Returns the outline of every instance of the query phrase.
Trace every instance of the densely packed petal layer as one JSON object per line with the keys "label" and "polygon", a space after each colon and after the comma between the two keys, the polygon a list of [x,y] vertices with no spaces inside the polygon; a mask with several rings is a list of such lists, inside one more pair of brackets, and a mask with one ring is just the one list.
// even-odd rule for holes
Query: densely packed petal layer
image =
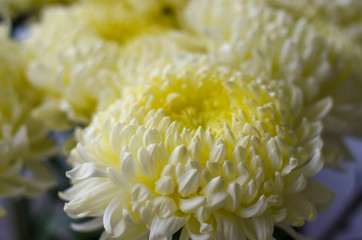
{"label": "densely packed petal layer", "polygon": [[[322,21],[291,10],[273,3],[282,1],[266,1],[262,0],[252,1],[214,0],[210,1],[202,0],[194,0],[188,5],[184,13],[185,26],[192,32],[205,37],[209,40],[209,50],[217,61],[236,66],[243,71],[256,75],[262,75],[275,80],[292,82],[301,88],[305,97],[304,101],[310,102],[330,96],[334,98],[334,106],[331,112],[324,122],[327,131],[331,134],[361,134],[362,104],[362,83],[361,78],[362,72],[362,48],[340,27],[327,19]],[[323,11],[318,1],[314,1],[308,8]],[[296,9],[298,4],[305,1],[290,1],[290,5]],[[339,18],[349,17],[345,14],[338,15],[339,11],[330,10]]]}
{"label": "densely packed petal layer", "polygon": [[289,12],[293,12],[294,15],[298,16],[302,16],[312,20],[313,21],[321,21],[327,24],[333,24],[344,30],[346,34],[350,36],[353,39],[362,44],[362,17],[361,13],[362,9],[362,2],[358,0],[347,0],[343,1],[337,0],[316,0],[312,1],[304,0],[295,0],[291,1],[283,0],[273,0],[268,2],[269,4],[278,8],[283,8]]}
{"label": "densely packed petal layer", "polygon": [[139,78],[149,77],[144,86],[129,90],[130,95],[115,103],[106,110],[97,114],[89,126],[76,134],[79,142],[71,154],[70,161],[74,168],[66,174],[73,181],[73,186],[59,195],[66,200],[65,211],[73,218],[97,217],[87,224],[73,225],[79,231],[105,226],[104,239],[170,239],[173,234],[182,228],[181,239],[271,239],[274,225],[288,229],[292,226],[300,226],[316,217],[317,210],[327,206],[333,195],[326,187],[311,178],[322,168],[324,162],[321,150],[323,143],[320,136],[322,129],[321,121],[331,108],[331,99],[327,98],[308,106],[304,106],[302,91],[291,83],[251,77],[228,67],[214,66],[208,60],[196,58],[177,64],[170,64],[137,74]]}
{"label": "densely packed petal layer", "polygon": [[33,197],[43,193],[55,183],[49,171],[42,161],[44,157],[48,156],[54,152],[54,147],[51,141],[47,139],[47,129],[31,117],[31,112],[40,99],[39,94],[27,84],[24,72],[24,57],[18,45],[7,39],[5,27],[0,27],[0,57],[1,61],[0,70],[0,197],[25,196]]}

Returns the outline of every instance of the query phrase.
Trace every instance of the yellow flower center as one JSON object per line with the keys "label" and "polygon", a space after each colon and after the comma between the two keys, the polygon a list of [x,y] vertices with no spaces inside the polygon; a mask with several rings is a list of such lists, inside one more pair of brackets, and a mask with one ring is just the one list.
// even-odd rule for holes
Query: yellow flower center
{"label": "yellow flower center", "polygon": [[201,73],[199,75],[193,76],[183,76],[172,81],[167,81],[161,86],[153,84],[144,96],[150,101],[150,109],[157,109],[162,108],[166,116],[170,116],[171,122],[176,121],[181,124],[181,128],[185,127],[191,130],[197,130],[200,126],[205,129],[211,128],[214,132],[222,128],[224,122],[231,123],[231,113],[230,109],[231,105],[230,99],[227,90],[222,84],[220,76],[214,76]]}

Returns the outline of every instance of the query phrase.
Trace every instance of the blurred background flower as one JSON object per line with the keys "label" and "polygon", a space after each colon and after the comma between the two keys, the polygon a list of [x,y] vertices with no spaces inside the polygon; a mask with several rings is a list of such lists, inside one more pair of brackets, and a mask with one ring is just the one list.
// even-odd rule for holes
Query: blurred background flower
{"label": "blurred background flower", "polygon": [[[45,193],[48,189],[56,184],[48,168],[43,162],[45,158],[55,154],[55,147],[53,142],[48,138],[48,129],[43,126],[32,118],[31,113],[40,101],[41,97],[27,82],[25,77],[24,68],[25,64],[23,54],[23,49],[19,49],[8,37],[8,32],[5,26],[0,26],[0,54],[1,58],[0,75],[0,122],[1,126],[0,131],[0,197],[17,197],[21,196],[34,197]],[[1,208],[0,212],[2,216],[6,214],[5,210]]]}

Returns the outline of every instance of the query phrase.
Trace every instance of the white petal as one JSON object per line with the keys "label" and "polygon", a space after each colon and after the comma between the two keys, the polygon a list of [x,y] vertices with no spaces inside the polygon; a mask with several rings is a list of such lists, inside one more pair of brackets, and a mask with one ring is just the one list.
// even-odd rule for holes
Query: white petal
{"label": "white petal", "polygon": [[321,153],[321,150],[317,148],[314,152],[310,160],[298,170],[302,172],[306,178],[312,177],[313,176],[320,171],[324,164],[323,157]]}
{"label": "white petal", "polygon": [[103,217],[99,217],[83,223],[71,223],[71,228],[76,231],[85,232],[87,232],[103,228]]}
{"label": "white petal", "polygon": [[237,165],[237,174],[239,177],[242,176],[250,176],[250,172],[247,165],[245,164],[247,163],[241,162]]}
{"label": "white petal", "polygon": [[201,192],[201,194],[207,195],[211,195],[218,192],[224,192],[225,190],[225,183],[222,177],[218,176],[218,177],[213,178],[204,188]]}
{"label": "white petal", "polygon": [[328,97],[325,98],[317,102],[305,109],[305,116],[310,120],[319,120],[323,118],[323,117],[327,115],[333,106],[333,102],[332,98]]}
{"label": "white petal", "polygon": [[210,209],[212,210],[216,210],[221,208],[225,206],[228,202],[229,199],[227,198],[229,197],[227,193],[225,192],[219,192],[207,197],[208,204]]}
{"label": "white petal", "polygon": [[150,154],[145,148],[141,147],[138,151],[137,156],[138,165],[139,165],[141,171],[144,176],[150,179],[152,179],[156,178],[158,173],[157,168],[158,167],[157,162],[152,161],[151,155]]}
{"label": "white petal", "polygon": [[117,170],[112,167],[108,167],[110,168],[107,168],[107,173],[110,180],[116,185],[122,189],[130,191],[133,187],[135,183],[124,176]]}
{"label": "white petal", "polygon": [[200,159],[202,153],[201,144],[200,144],[197,142],[192,142],[189,147],[190,155],[196,159]]}
{"label": "white petal", "polygon": [[276,149],[272,149],[270,153],[269,158],[271,162],[271,166],[274,171],[279,171],[281,168],[283,164],[283,158],[279,150],[275,148]]}
{"label": "white petal", "polygon": [[[103,224],[105,229],[107,233],[113,235],[114,233],[114,227],[120,222],[123,217],[122,212],[122,204],[121,206],[122,201],[122,197],[120,194],[115,197],[112,200],[108,205],[105,211],[103,219]],[[120,235],[120,232],[119,234],[116,235]]]}
{"label": "white petal", "polygon": [[231,214],[230,214],[226,212],[220,213],[222,212],[215,212],[214,215],[215,218],[217,223],[217,239],[226,239],[224,240],[231,239],[243,239],[243,236],[241,232],[239,232],[239,227],[237,219]]}
{"label": "white petal", "polygon": [[162,172],[161,171],[161,176],[170,176],[171,178],[175,178],[176,175],[175,170],[175,166],[172,164],[168,164],[164,166]]}
{"label": "white petal", "polygon": [[146,185],[139,183],[132,189],[130,196],[131,195],[132,200],[138,202],[146,202],[147,200],[151,200],[153,199],[153,195]]}
{"label": "white petal", "polygon": [[248,218],[253,216],[257,216],[261,214],[265,211],[268,206],[268,202],[266,197],[263,194],[255,204],[248,208],[243,208],[237,213],[238,215],[239,216],[243,218]]}
{"label": "white petal", "polygon": [[291,223],[296,226],[301,226],[304,222],[304,220],[312,221],[316,218],[317,212],[315,206],[310,202],[301,194],[294,194],[290,195],[285,195],[285,205],[287,208],[288,214],[286,220],[289,223]]}
{"label": "white petal", "polygon": [[210,209],[207,207],[200,207],[197,211],[195,215],[195,216],[198,220],[200,222],[205,222],[210,217],[211,213]]}
{"label": "white petal", "polygon": [[144,135],[143,140],[145,146],[149,146],[151,144],[158,144],[160,140],[158,135],[157,130],[149,129],[147,129]]}
{"label": "white petal", "polygon": [[219,162],[224,161],[227,155],[226,148],[224,144],[220,144],[218,145],[212,149],[209,155],[209,157],[210,161],[215,162]]}
{"label": "white petal", "polygon": [[176,205],[176,204],[172,198],[164,197],[158,197],[154,199],[154,205],[152,210],[155,214],[158,217],[162,218],[166,218],[171,217],[176,210],[178,209]]}
{"label": "white petal", "polygon": [[201,164],[200,162],[193,158],[189,158],[188,162],[187,160],[186,169],[187,171],[192,169],[196,169],[201,172],[204,168]]}
{"label": "white petal", "polygon": [[11,165],[12,166],[4,171],[6,172],[1,172],[1,177],[3,178],[12,177],[12,176],[20,174],[20,172],[23,167],[23,161],[16,161],[15,163]]}
{"label": "white petal", "polygon": [[218,162],[207,161],[206,164],[206,169],[212,174],[216,177],[217,176],[221,176],[222,170],[220,163]]}
{"label": "white petal", "polygon": [[161,165],[161,166],[165,166],[167,163],[169,156],[167,151],[163,143],[162,142],[158,144],[159,155],[160,157],[159,161]]}
{"label": "white petal", "polygon": [[262,215],[254,217],[251,218],[252,222],[253,222],[255,230],[259,240],[267,239],[271,239],[274,227],[274,225],[271,217],[267,214],[262,214]]}
{"label": "white petal", "polygon": [[284,220],[287,215],[287,209],[285,208],[280,209],[282,210],[272,211],[273,216],[272,214],[272,217],[274,222],[280,222],[284,221]]}
{"label": "white petal", "polygon": [[291,157],[288,164],[285,165],[282,171],[282,176],[285,176],[289,174],[292,170],[296,168],[298,164],[298,160],[296,158],[292,157]]}
{"label": "white petal", "polygon": [[[203,229],[204,231],[208,231],[211,228],[211,231],[207,232],[202,233],[200,232],[201,226],[199,222],[194,218],[190,218],[188,222],[186,224],[183,229],[186,229],[190,238],[194,240],[210,240],[210,233],[212,230],[212,226],[211,226],[207,224],[203,224]],[[209,226],[209,229],[208,228]]]}
{"label": "white petal", "polygon": [[147,239],[147,238],[149,234],[149,230],[144,225],[131,223],[124,219],[122,219],[121,222],[114,227],[114,234],[111,235],[112,238],[116,238],[118,240],[138,240]]}
{"label": "white petal", "polygon": [[99,177],[103,178],[107,177],[107,175],[102,167],[95,163],[84,163],[82,164],[77,166],[71,170],[67,172],[66,171],[66,176],[71,179],[74,180],[78,180],[95,177]]}
{"label": "white petal", "polygon": [[137,154],[138,149],[142,146],[139,140],[137,135],[133,135],[130,140],[129,144],[129,148],[130,148],[132,155],[133,153],[135,157]]}
{"label": "white petal", "polygon": [[201,206],[205,206],[207,201],[206,202],[206,197],[198,196],[200,197],[196,197],[188,199],[180,199],[180,203],[179,204],[180,210],[184,212],[185,213],[193,213],[197,211]]}
{"label": "white petal", "polygon": [[142,207],[140,211],[140,215],[142,220],[146,225],[149,229],[150,228],[153,220],[154,216],[151,210],[146,207]]}
{"label": "white petal", "polygon": [[332,202],[335,195],[335,194],[331,189],[320,182],[316,180],[312,179],[308,179],[308,182],[307,187],[300,193],[304,196],[319,210],[317,211],[322,211],[328,208]]}
{"label": "white petal", "polygon": [[245,135],[248,135],[255,136],[259,137],[260,135],[258,131],[254,126],[249,123],[245,123],[243,130],[242,130]]}
{"label": "white petal", "polygon": [[258,194],[259,188],[259,187],[256,181],[252,180],[247,184],[247,185],[245,189],[244,193],[242,197],[242,203],[244,204],[248,204],[253,201],[257,194]]}
{"label": "white petal", "polygon": [[180,145],[176,147],[175,148],[171,154],[170,158],[169,159],[169,163],[172,163],[176,165],[178,163],[186,164],[188,159],[188,152],[187,148],[183,145]]}
{"label": "white petal", "polygon": [[156,193],[163,195],[168,195],[173,193],[175,188],[175,185],[172,178],[169,176],[163,176],[158,180],[156,181],[155,185],[155,189]]}
{"label": "white petal", "polygon": [[132,155],[131,153],[123,153],[121,156],[121,164],[122,174],[126,177],[130,179],[136,178],[135,167],[135,160]]}
{"label": "white petal", "polygon": [[246,156],[246,152],[244,148],[239,145],[237,145],[234,150],[233,153],[233,160],[235,164],[238,164],[245,161]]}
{"label": "white petal", "polygon": [[[113,184],[109,180],[91,179],[87,179],[84,185],[82,181],[63,193],[59,193],[59,196],[70,201],[64,205],[64,209],[67,213],[69,215],[75,218],[87,217],[92,216],[98,216],[102,215],[107,207],[109,202],[119,193],[119,189]],[[95,181],[88,181],[93,180]]]}
{"label": "white petal", "polygon": [[172,235],[175,233],[186,224],[188,218],[173,216],[172,217],[164,219],[159,218],[155,217],[152,222],[149,240],[170,240],[172,239]]}
{"label": "white petal", "polygon": [[236,168],[234,163],[229,161],[224,161],[223,168],[223,177],[224,177],[226,181],[230,181],[234,179],[235,179],[236,175]]}
{"label": "white petal", "polygon": [[254,225],[250,219],[248,218],[239,218],[240,225],[241,231],[246,236],[248,240],[265,240],[263,239],[257,239],[257,235],[255,231]]}
{"label": "white petal", "polygon": [[176,166],[176,170],[175,171],[177,179],[181,178],[187,171],[186,170],[186,166],[184,164],[180,163],[179,162]]}
{"label": "white petal", "polygon": [[209,233],[213,231],[213,229],[211,225],[206,223],[202,223],[200,227],[200,232],[203,233]]}
{"label": "white petal", "polygon": [[307,185],[307,179],[303,176],[305,175],[300,175],[298,179],[294,182],[292,186],[289,187],[284,190],[287,193],[296,193],[302,191]]}
{"label": "white petal", "polygon": [[[117,154],[119,154],[121,150],[122,146],[121,141],[122,137],[121,132],[123,127],[122,123],[118,122],[112,127],[110,138],[110,140],[114,153]],[[120,155],[116,155],[118,156]]]}
{"label": "white petal", "polygon": [[182,176],[178,179],[178,190],[181,196],[184,197],[185,197],[196,192],[198,188],[200,181],[200,176],[199,172],[195,169],[193,169],[187,172]]}
{"label": "white petal", "polygon": [[240,206],[242,197],[243,191],[240,185],[239,184],[234,182],[235,183],[230,183],[227,188],[227,190],[226,190],[230,197],[226,208],[232,212],[236,211]]}

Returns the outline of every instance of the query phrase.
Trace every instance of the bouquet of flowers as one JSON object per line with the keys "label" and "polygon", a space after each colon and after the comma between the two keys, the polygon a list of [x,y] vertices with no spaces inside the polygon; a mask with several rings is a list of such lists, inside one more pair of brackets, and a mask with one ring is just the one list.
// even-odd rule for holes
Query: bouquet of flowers
{"label": "bouquet of flowers", "polygon": [[[71,1],[1,0],[0,8],[3,21],[0,30],[0,180],[0,198],[34,197],[59,190],[58,197],[65,201],[64,210],[70,218],[86,220],[70,224],[73,230],[86,231],[100,230],[91,236],[102,239],[185,239],[259,239],[306,239],[294,229],[315,218],[319,212],[328,208],[335,193],[313,177],[325,167],[336,169],[349,152],[343,141],[345,135],[362,137],[362,2],[358,0],[292,0],[85,0]],[[6,209],[0,208],[0,216],[6,215]],[[17,37],[20,28],[22,38]]]}

